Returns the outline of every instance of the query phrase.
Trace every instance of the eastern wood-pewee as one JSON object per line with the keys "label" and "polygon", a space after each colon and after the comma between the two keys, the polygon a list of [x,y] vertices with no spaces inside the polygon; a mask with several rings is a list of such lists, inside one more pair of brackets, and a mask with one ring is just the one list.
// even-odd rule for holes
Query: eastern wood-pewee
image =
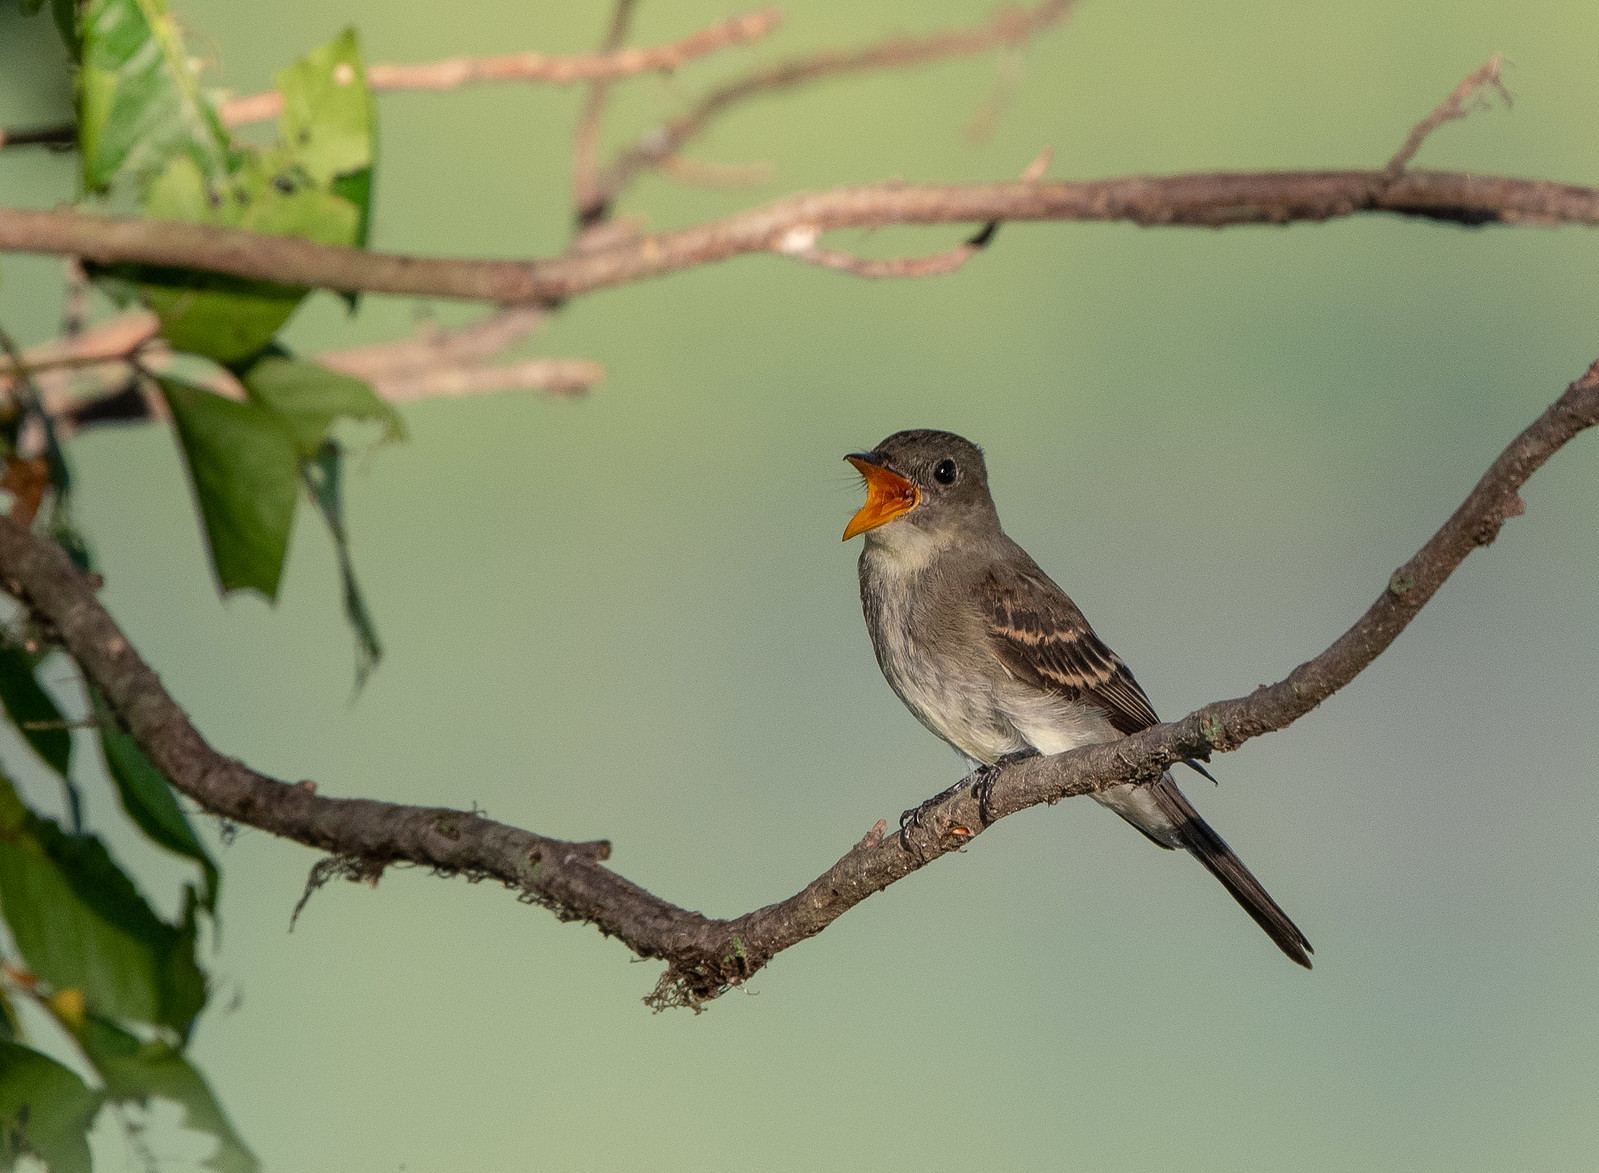
{"label": "eastern wood-pewee", "polygon": [[[954,433],[916,429],[893,434],[871,451],[845,457],[864,476],[869,497],[845,529],[844,539],[866,534],[858,570],[864,613],[878,661],[891,687],[921,723],[979,767],[966,784],[984,785],[990,776],[983,768],[1017,756],[1060,753],[1085,744],[1114,740],[1159,723],[1146,695],[1121,660],[1098,638],[1074,603],[1002,529],[989,491],[982,452]],[[1309,969],[1311,948],[1306,938],[1184,796],[1169,772],[1151,784],[1120,784],[1092,795],[1164,849],[1185,848],[1209,870],[1290,959]]]}

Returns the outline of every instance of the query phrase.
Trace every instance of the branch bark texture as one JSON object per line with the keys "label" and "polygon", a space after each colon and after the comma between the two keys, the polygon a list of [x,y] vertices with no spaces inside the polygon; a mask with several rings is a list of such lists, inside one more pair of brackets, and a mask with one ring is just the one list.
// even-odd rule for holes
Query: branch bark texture
{"label": "branch bark texture", "polygon": [[[285,784],[218,752],[205,741],[96,599],[93,586],[52,542],[0,518],[0,580],[61,643],[104,694],[140,747],[181,792],[215,814],[350,860],[350,873],[370,877],[392,862],[418,863],[446,873],[498,879],[565,920],[583,920],[619,939],[640,957],[665,960],[667,969],[650,1000],[654,1006],[697,1005],[748,979],[780,952],[818,933],[856,904],[942,855],[966,845],[985,828],[969,789],[932,808],[903,847],[879,825],[799,894],[735,918],[715,919],[672,905],[605,867],[610,845],[556,840],[461,811],[319,796],[313,783]],[[1472,550],[1492,542],[1506,520],[1524,511],[1518,490],[1562,445],[1599,421],[1598,361],[1505,449],[1446,523],[1391,579],[1367,612],[1329,648],[1250,696],[1208,704],[1175,723],[1159,725],[1123,740],[1018,763],[1001,772],[989,801],[995,817],[1128,781],[1152,778],[1178,759],[1234,749],[1253,737],[1284,728],[1342,688],[1385,650]]]}
{"label": "branch bark texture", "polygon": [[219,227],[62,211],[0,208],[0,251],[80,256],[103,264],[134,263],[192,268],[294,286],[511,303],[557,301],[750,253],[783,253],[796,232],[814,235],[842,228],[1022,221],[1126,221],[1145,226],[1223,226],[1322,221],[1364,213],[1385,213],[1470,225],[1507,223],[1599,225],[1599,189],[1546,181],[1434,171],[1410,171],[1393,181],[1384,170],[1196,174],[1099,180],[920,185],[880,184],[792,196],[713,222],[547,259],[525,261],[454,259],[373,252]]}

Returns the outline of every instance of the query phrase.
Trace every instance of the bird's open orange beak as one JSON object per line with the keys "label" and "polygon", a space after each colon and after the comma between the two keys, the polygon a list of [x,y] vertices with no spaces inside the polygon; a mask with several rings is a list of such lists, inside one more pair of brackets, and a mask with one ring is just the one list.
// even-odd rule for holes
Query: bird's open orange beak
{"label": "bird's open orange beak", "polygon": [[852,518],[844,531],[843,540],[847,541],[857,535],[885,524],[913,509],[919,501],[919,491],[911,481],[871,461],[866,454],[853,454],[845,457],[861,474],[865,480],[868,493],[866,503]]}

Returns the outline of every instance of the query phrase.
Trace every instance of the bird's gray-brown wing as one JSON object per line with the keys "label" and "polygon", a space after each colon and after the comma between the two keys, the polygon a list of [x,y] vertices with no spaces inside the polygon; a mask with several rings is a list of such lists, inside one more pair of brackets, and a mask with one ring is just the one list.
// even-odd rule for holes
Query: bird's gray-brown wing
{"label": "bird's gray-brown wing", "polygon": [[[1144,692],[1119,658],[1095,635],[1082,613],[1062,590],[1030,562],[1026,564],[1000,563],[990,570],[980,590],[992,648],[1009,671],[1023,682],[1102,709],[1118,732],[1130,735],[1159,722]],[[1310,969],[1310,943],[1237,856],[1189,803],[1168,773],[1148,787],[1165,822],[1175,829],[1179,840],[1221,883],[1292,961]],[[1118,813],[1160,847],[1173,846],[1156,829],[1145,825],[1131,808],[1116,807]]]}
{"label": "bird's gray-brown wing", "polygon": [[990,569],[979,589],[992,650],[1014,677],[1030,685],[1101,709],[1119,732],[1130,735],[1160,722],[1143,690],[1122,661],[1096,635],[1081,612],[1061,588],[1035,567],[1002,563]]}

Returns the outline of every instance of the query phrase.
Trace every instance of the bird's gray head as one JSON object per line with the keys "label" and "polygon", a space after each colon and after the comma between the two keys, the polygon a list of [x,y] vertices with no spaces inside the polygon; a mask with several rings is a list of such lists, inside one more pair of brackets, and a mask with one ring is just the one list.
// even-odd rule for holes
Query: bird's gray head
{"label": "bird's gray head", "polygon": [[888,527],[875,536],[885,542],[903,536],[907,541],[953,533],[957,527],[999,528],[988,487],[986,468],[981,449],[961,436],[945,431],[919,429],[896,432],[870,451],[851,454],[845,457],[864,477],[868,493],[867,502],[853,517],[844,533],[845,541],[861,533]]}

